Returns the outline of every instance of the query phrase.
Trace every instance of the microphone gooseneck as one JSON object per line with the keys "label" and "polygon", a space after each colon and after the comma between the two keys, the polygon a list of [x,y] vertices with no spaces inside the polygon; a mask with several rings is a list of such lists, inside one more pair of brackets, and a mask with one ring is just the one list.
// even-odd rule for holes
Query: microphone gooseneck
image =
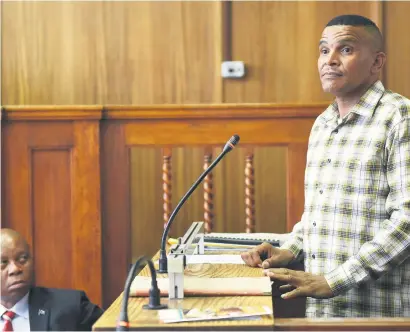
{"label": "microphone gooseneck", "polygon": [[131,285],[135,275],[137,269],[145,258],[141,257],[136,260],[136,261],[131,268],[130,272],[128,274],[125,284],[124,288],[120,314],[119,313],[119,318],[117,324],[116,331],[129,331],[128,308],[128,302],[130,290]]}
{"label": "microphone gooseneck", "polygon": [[127,277],[125,284],[123,293],[123,297],[119,317],[117,324],[116,331],[129,331],[128,308],[128,303],[130,290],[133,279],[134,279],[137,268],[146,261],[149,267],[151,275],[151,287],[149,291],[149,304],[144,306],[145,309],[155,310],[162,309],[168,307],[165,305],[161,305],[160,300],[160,291],[157,284],[156,273],[154,265],[151,260],[143,256],[136,260],[131,269]]}
{"label": "microphone gooseneck", "polygon": [[182,198],[172,213],[166,225],[162,236],[161,243],[159,263],[158,273],[167,273],[168,271],[167,267],[166,244],[166,240],[172,223],[181,207],[190,196],[193,192],[206,176],[220,161],[225,155],[233,149],[240,139],[239,135],[233,135],[225,145],[221,153],[211,164],[200,176],[191,187],[188,191]]}

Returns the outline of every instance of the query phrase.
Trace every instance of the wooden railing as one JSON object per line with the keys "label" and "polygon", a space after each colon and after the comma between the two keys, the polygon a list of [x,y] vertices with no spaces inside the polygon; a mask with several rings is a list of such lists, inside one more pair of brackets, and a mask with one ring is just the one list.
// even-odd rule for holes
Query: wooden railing
{"label": "wooden railing", "polygon": [[[33,106],[25,107],[5,106],[2,112],[2,226],[15,228],[27,238],[36,256],[36,283],[58,287],[73,287],[85,289],[93,300],[106,306],[117,297],[122,288],[131,258],[131,248],[149,253],[158,250],[159,244],[151,239],[162,234],[163,225],[172,211],[173,185],[173,168],[172,151],[174,147],[189,146],[204,147],[203,168],[207,167],[215,156],[212,147],[223,146],[229,137],[237,132],[241,137],[240,146],[246,149],[242,182],[244,190],[245,226],[241,231],[252,232],[259,226],[255,216],[255,181],[259,181],[254,166],[254,149],[263,146],[286,146],[287,202],[287,223],[286,230],[290,230],[303,211],[303,178],[308,135],[315,119],[327,105],[268,105],[264,104],[236,105],[218,105],[122,106]],[[131,176],[130,153],[133,147],[162,148],[162,188],[163,200],[159,207],[162,220],[147,220],[147,225],[132,225],[131,214],[132,209],[130,184]],[[203,183],[203,215],[207,232],[214,230],[216,218],[214,180],[211,173]],[[133,226],[141,227],[141,232],[130,234]],[[54,262],[61,270],[56,275]]]}

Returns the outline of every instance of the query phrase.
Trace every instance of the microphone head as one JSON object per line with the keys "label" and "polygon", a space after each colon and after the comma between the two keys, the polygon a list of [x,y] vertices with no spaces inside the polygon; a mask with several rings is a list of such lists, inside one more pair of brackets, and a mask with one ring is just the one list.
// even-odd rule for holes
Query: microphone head
{"label": "microphone head", "polygon": [[240,139],[239,135],[235,134],[236,135],[233,135],[225,145],[224,149],[222,150],[226,153],[232,150],[238,143]]}
{"label": "microphone head", "polygon": [[236,134],[234,135],[230,138],[229,142],[234,146],[238,143],[239,143],[240,139],[239,135]]}

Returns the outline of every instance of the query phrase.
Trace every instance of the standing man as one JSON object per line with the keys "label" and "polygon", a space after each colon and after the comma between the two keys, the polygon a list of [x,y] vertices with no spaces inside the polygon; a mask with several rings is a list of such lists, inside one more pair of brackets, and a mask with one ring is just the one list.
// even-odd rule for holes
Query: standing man
{"label": "standing man", "polygon": [[28,244],[20,234],[10,229],[1,229],[0,233],[1,251],[1,284],[0,327],[1,331],[37,331],[70,330],[90,331],[94,323],[102,314],[102,309],[90,302],[84,292],[73,290],[36,287],[32,285],[33,275],[33,261]]}
{"label": "standing man", "polygon": [[[324,29],[319,45],[318,69],[324,91],[335,95],[335,101],[315,120],[309,140],[305,178],[305,205],[301,221],[295,225],[290,239],[280,249],[264,244],[241,256],[249,266],[261,266],[272,280],[285,282],[282,298],[307,297],[306,317],[368,317],[373,316],[410,317],[410,100],[386,89],[378,79],[386,60],[381,33],[372,20],[356,15],[343,15],[332,19]],[[284,269],[291,261],[303,257],[306,272]],[[269,258],[262,262],[260,257],[267,254]]]}

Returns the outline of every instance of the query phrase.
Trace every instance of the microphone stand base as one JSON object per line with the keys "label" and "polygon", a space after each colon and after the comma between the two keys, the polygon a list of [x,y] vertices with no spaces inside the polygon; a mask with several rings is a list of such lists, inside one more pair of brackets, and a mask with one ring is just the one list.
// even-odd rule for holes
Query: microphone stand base
{"label": "microphone stand base", "polygon": [[159,310],[168,308],[169,307],[165,304],[153,305],[145,304],[147,305],[143,305],[143,309],[148,310]]}

